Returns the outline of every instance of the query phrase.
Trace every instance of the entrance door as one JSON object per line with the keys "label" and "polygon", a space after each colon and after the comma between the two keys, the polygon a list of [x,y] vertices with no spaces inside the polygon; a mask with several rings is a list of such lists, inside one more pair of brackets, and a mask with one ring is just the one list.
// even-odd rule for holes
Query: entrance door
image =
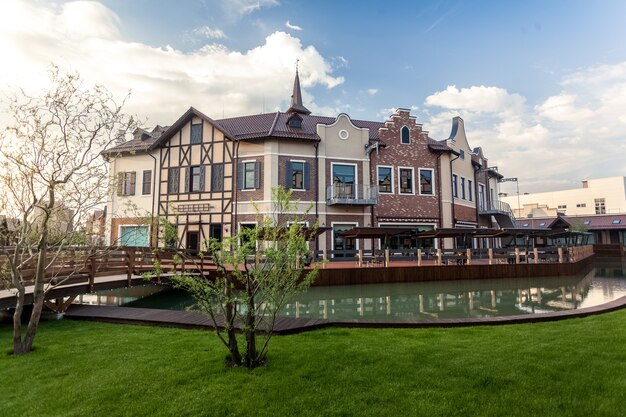
{"label": "entrance door", "polygon": [[[352,238],[346,238],[340,234],[345,231],[350,230],[356,226],[354,225],[333,225],[333,250],[338,251],[357,250],[356,240]],[[351,257],[355,255],[351,254],[339,253],[332,256],[337,257]]]}
{"label": "entrance door", "polygon": [[200,235],[198,231],[189,231],[187,232],[187,236],[186,249],[192,254],[197,254],[199,251]]}

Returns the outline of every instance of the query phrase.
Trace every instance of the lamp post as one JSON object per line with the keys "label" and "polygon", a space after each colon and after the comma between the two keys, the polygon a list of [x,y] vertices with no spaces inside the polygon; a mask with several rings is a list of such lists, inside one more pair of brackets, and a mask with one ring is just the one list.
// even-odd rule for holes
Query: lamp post
{"label": "lamp post", "polygon": [[519,182],[517,177],[513,177],[509,178],[502,178],[498,180],[499,183],[506,182],[515,182],[516,184],[516,188],[518,204],[518,216],[521,217],[521,208],[520,199],[519,186]]}

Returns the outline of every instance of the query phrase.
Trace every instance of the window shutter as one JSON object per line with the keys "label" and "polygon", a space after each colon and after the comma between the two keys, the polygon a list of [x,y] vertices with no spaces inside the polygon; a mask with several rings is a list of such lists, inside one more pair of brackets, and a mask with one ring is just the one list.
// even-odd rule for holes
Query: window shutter
{"label": "window shutter", "polygon": [[200,177],[199,181],[200,181],[199,187],[199,191],[205,191],[205,166],[200,166]]}
{"label": "window shutter", "polygon": [[286,168],[285,189],[291,189],[293,185],[293,174],[292,165],[291,161],[287,161],[286,164]]}
{"label": "window shutter", "polygon": [[135,195],[136,176],[136,172],[131,172],[130,174],[129,172],[130,178],[130,195]]}
{"label": "window shutter", "polygon": [[255,161],[255,172],[254,170],[255,176],[255,189],[259,189],[260,187],[260,163],[259,161]]}
{"label": "window shutter", "polygon": [[242,190],[243,188],[244,174],[244,167],[243,163],[238,163],[237,170],[237,188],[238,190]]}
{"label": "window shutter", "polygon": [[306,161],[303,165],[303,188],[308,190],[310,187],[310,180],[309,175],[310,177],[310,164]]}
{"label": "window shutter", "polygon": [[142,187],[142,194],[144,195],[148,195],[151,193],[152,181],[152,171],[150,170],[144,170],[143,172]]}
{"label": "window shutter", "polygon": [[122,172],[121,172],[117,174],[117,196],[122,196],[123,194],[124,177],[124,173]]}
{"label": "window shutter", "polygon": [[190,173],[190,168],[188,167],[186,168],[185,169],[185,174],[184,191],[185,193],[189,192]]}

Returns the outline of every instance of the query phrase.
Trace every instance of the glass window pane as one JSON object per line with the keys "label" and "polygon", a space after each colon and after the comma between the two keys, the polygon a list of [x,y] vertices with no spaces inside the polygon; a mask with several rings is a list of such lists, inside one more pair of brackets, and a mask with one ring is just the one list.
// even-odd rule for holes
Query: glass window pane
{"label": "glass window pane", "polygon": [[378,178],[379,192],[388,193],[393,192],[392,187],[392,169],[388,167],[378,167]]}
{"label": "glass window pane", "polygon": [[431,195],[433,194],[432,179],[432,171],[430,170],[420,170],[420,190],[421,194],[426,194]]}
{"label": "glass window pane", "polygon": [[292,178],[292,189],[304,189],[303,177],[304,179],[304,162],[291,162]]}

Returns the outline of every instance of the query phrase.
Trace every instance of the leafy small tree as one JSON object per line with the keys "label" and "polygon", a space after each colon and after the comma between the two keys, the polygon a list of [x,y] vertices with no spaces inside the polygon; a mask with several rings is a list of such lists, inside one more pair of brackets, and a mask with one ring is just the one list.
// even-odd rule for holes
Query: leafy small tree
{"label": "leafy small tree", "polygon": [[[0,213],[16,220],[17,227],[11,238],[12,246],[0,248],[0,286],[12,290],[17,297],[13,319],[13,353],[18,354],[28,353],[32,348],[47,292],[62,284],[83,269],[92,251],[83,247],[79,254],[69,247],[86,243],[84,236],[74,230],[83,223],[95,208],[100,207],[107,197],[108,164],[101,156],[101,152],[114,144],[116,140],[134,128],[134,120],[121,112],[126,99],[118,103],[103,86],[85,88],[78,74],[61,74],[58,68],[52,67],[50,87],[37,96],[32,96],[22,91],[9,99],[9,113],[14,122],[0,134]],[[25,331],[22,330],[22,317],[27,289],[32,284],[33,306]]]}
{"label": "leafy small tree", "polygon": [[[198,302],[203,311],[211,318],[217,335],[229,351],[229,363],[234,366],[257,367],[266,361],[269,342],[272,336],[278,314],[288,301],[298,292],[306,290],[314,280],[318,272],[316,266],[309,270],[303,270],[309,254],[306,229],[304,223],[308,210],[302,215],[295,214],[299,202],[291,200],[291,192],[279,187],[272,190],[272,214],[264,216],[257,211],[257,227],[240,230],[237,234],[222,241],[211,240],[200,255],[205,257],[208,250],[218,269],[216,275],[178,275],[172,278],[175,285],[188,291]],[[237,337],[242,334],[245,341],[243,355]]]}

